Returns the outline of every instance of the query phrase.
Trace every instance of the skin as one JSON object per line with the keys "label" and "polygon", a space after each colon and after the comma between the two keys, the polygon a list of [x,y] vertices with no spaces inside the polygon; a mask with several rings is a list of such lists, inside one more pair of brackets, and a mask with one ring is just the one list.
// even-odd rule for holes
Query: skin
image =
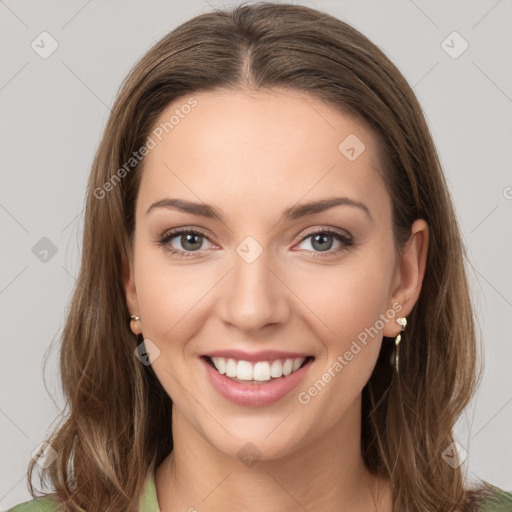
{"label": "skin", "polygon": [[[357,336],[398,303],[403,307],[396,316],[407,316],[418,298],[424,274],[428,240],[428,225],[421,219],[414,223],[410,240],[399,255],[395,250],[392,237],[390,196],[378,172],[380,163],[375,136],[359,121],[306,94],[282,89],[261,91],[219,91],[194,94],[199,104],[146,156],[136,208],[136,227],[132,249],[125,262],[125,289],[129,311],[142,319],[132,323],[132,330],[151,340],[161,352],[152,364],[158,378],[174,403],[172,430],[176,448],[155,471],[156,489],[161,512],[187,511],[338,511],[385,511],[392,511],[390,482],[371,476],[364,466],[360,449],[361,393],[374,368],[384,336],[395,337],[401,328],[390,320],[306,406],[298,402],[298,393],[308,389],[348,350]],[[316,359],[298,388],[273,405],[253,408],[231,404],[211,387],[199,357],[209,351],[229,348],[253,351],[268,349],[310,353]],[[342,195],[366,204],[372,218],[359,208],[343,205],[302,218],[280,222],[281,212],[292,205]],[[224,222],[164,207],[146,212],[151,204],[168,196],[215,205],[224,214]],[[194,253],[179,234],[168,245],[193,254],[190,258],[179,258],[158,245],[157,240],[171,228],[192,227],[207,235],[194,241],[200,249]],[[310,235],[331,226],[351,235],[356,244],[346,247],[334,238],[328,238],[324,248],[345,250],[326,256]],[[365,145],[365,151],[351,162],[337,148],[348,134],[355,134]],[[249,265],[235,250],[248,235],[261,245],[263,253]],[[236,453],[249,442],[256,446],[262,459],[249,468]],[[170,104],[156,124],[167,120],[187,99]]]}

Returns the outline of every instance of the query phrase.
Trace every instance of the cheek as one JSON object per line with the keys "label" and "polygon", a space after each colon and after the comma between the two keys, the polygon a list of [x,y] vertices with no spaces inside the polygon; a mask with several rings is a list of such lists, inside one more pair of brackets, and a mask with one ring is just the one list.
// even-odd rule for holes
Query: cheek
{"label": "cheek", "polygon": [[[356,394],[364,387],[374,368],[381,347],[383,326],[395,315],[394,310],[385,318],[388,310],[394,258],[392,250],[373,245],[346,259],[337,267],[325,268],[304,280],[300,292],[313,312],[312,320],[313,328],[323,346],[323,350],[319,360],[319,374],[329,370],[335,373],[336,377],[330,387],[332,393],[342,388]],[[316,374],[310,377],[314,380],[320,377]],[[339,363],[336,368],[332,368],[335,361]],[[381,319],[384,314],[385,321]]]}
{"label": "cheek", "polygon": [[202,306],[202,299],[215,284],[215,275],[210,277],[200,270],[200,266],[188,265],[181,265],[174,263],[168,258],[163,249],[141,248],[136,256],[135,273],[137,296],[139,308],[143,321],[144,337],[154,340],[158,344],[166,344],[173,339],[173,347],[181,339],[185,340],[191,337],[190,329],[197,323],[195,319]]}
{"label": "cheek", "polygon": [[303,288],[302,295],[307,298],[306,303],[325,325],[334,344],[356,337],[364,329],[373,326],[388,306],[389,297],[390,269],[378,264],[374,265],[362,261],[352,265],[340,266],[336,269],[324,270],[325,278],[318,273],[310,278]]}
{"label": "cheek", "polygon": [[[300,404],[305,405],[303,412],[311,417],[322,417],[322,421],[326,428],[335,423],[355,401],[368,381],[373,371],[381,348],[383,321],[380,316],[385,317],[388,307],[391,272],[389,261],[381,254],[380,259],[374,256],[366,258],[362,257],[336,270],[330,268],[329,279],[319,280],[323,285],[309,288],[309,299],[314,302],[315,322],[314,329],[324,349],[318,360],[318,366],[299,390],[297,398]],[[393,309],[389,317],[395,316]]]}

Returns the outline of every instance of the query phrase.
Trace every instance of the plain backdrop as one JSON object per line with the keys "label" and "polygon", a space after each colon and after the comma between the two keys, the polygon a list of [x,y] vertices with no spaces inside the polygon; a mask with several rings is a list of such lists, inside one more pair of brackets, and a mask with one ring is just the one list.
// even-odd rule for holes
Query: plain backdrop
{"label": "plain backdrop", "polygon": [[[63,404],[58,375],[58,352],[50,351],[44,381],[42,361],[52,343],[56,346],[78,270],[82,229],[85,186],[93,156],[120,83],[137,59],[168,31],[193,16],[216,7],[235,5],[211,0],[168,1],[46,1],[0,0],[0,144],[1,152],[0,219],[1,232],[0,279],[1,356],[0,361],[0,510],[29,499],[25,474],[31,452],[38,447]],[[485,373],[478,393],[456,426],[459,443],[469,453],[464,464],[468,472],[512,492],[512,193],[511,150],[512,136],[512,4],[511,0],[447,1],[406,0],[384,1],[294,1],[324,10],[354,25],[382,49],[409,80],[422,105],[441,157],[472,266],[471,282],[485,354]]]}

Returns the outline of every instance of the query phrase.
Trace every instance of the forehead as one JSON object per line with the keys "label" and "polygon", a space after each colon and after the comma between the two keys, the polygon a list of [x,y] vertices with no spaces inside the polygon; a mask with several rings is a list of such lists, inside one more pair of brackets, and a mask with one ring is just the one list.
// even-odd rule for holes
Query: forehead
{"label": "forehead", "polygon": [[261,210],[251,210],[251,205],[265,205],[267,211],[273,204],[285,207],[302,200],[307,201],[334,195],[342,195],[386,208],[389,199],[380,175],[380,164],[376,137],[360,121],[305,93],[283,89],[273,89],[258,92],[228,91],[199,92],[176,100],[163,111],[150,134],[155,145],[145,157],[139,193],[138,204],[146,209],[149,203],[165,197],[176,196],[220,205],[242,201],[251,212],[261,214]]}

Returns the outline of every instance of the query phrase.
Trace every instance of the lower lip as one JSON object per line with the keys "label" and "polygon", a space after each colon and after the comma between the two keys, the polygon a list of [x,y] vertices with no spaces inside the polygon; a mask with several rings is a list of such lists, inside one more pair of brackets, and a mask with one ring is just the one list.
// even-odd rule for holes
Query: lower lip
{"label": "lower lip", "polygon": [[229,401],[237,405],[254,407],[270,405],[282,399],[298,386],[303,379],[309,369],[313,360],[309,360],[305,365],[298,370],[286,376],[257,384],[253,383],[241,383],[233,380],[221,374],[214,368],[203,358],[201,358],[212,386],[216,389],[219,394]]}

